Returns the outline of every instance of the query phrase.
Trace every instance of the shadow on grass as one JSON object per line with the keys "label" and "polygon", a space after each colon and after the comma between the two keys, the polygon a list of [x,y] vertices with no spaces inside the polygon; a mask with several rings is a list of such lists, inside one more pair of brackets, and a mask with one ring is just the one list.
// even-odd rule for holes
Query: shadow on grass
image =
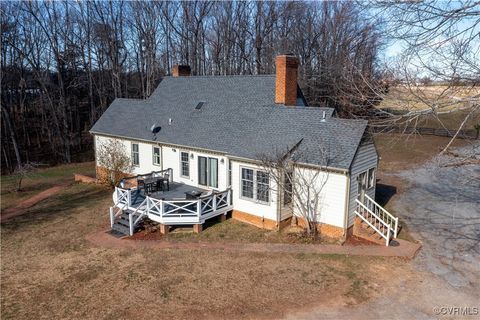
{"label": "shadow on grass", "polygon": [[2,231],[14,231],[25,226],[51,222],[58,218],[67,217],[76,213],[76,210],[80,208],[91,209],[103,201],[107,199],[111,192],[109,189],[97,186],[76,184],[66,188],[59,193],[41,202],[29,209],[23,214],[1,223]]}

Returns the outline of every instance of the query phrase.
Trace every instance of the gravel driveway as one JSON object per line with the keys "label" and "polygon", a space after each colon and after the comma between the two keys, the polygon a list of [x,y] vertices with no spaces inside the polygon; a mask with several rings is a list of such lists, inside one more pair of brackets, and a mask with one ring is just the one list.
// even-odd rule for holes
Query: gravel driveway
{"label": "gravel driveway", "polygon": [[[470,319],[477,319],[479,315],[453,316],[438,314],[437,309],[443,307],[461,307],[480,308],[480,166],[470,165],[458,167],[448,165],[459,161],[459,157],[439,156],[432,161],[417,169],[404,171],[395,174],[411,183],[411,187],[406,192],[395,198],[393,205],[394,210],[407,225],[410,233],[424,245],[421,251],[410,267],[401,274],[392,274],[392,281],[386,284],[385,288],[379,289],[381,295],[366,303],[352,307],[344,306],[322,306],[310,311],[288,315],[286,319],[445,319],[457,318]],[[480,158],[480,142],[476,146],[454,150],[459,153],[472,154]]]}
{"label": "gravel driveway", "polygon": [[[472,287],[480,290],[480,165],[469,165],[457,167],[449,165],[459,161],[458,157],[442,156],[416,170],[403,172],[399,175],[413,183],[413,187],[404,194],[400,196],[394,204],[394,209],[405,222],[416,238],[420,240],[424,246],[419,256],[415,261],[419,268],[425,268],[432,273],[441,277],[454,287]],[[469,147],[457,151],[463,154],[470,154],[475,151],[480,156],[480,144],[476,144],[475,148]]]}

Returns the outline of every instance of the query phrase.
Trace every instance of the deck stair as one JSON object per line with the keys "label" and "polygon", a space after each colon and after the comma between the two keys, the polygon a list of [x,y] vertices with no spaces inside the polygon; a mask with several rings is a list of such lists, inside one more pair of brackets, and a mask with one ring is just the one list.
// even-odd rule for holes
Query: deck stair
{"label": "deck stair", "polygon": [[[136,213],[132,210],[127,209],[122,212],[115,220],[112,226],[112,234],[121,237],[130,235],[130,228],[129,215],[132,214],[132,219],[137,220],[141,215],[140,213]],[[137,225],[133,226],[133,232],[137,231],[139,224],[138,222]]]}
{"label": "deck stair", "polygon": [[354,235],[376,243],[384,244],[389,247],[391,240],[397,237],[399,231],[398,218],[394,216],[377,203],[367,195],[365,195],[364,201],[356,200],[357,206],[355,213],[357,217],[354,227]]}

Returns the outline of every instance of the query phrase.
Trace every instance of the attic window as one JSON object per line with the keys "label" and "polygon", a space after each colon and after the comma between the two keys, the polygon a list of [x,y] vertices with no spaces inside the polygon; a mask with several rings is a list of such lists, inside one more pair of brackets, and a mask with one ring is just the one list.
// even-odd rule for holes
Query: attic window
{"label": "attic window", "polygon": [[206,102],[199,102],[195,108],[196,110],[200,110],[204,104]]}

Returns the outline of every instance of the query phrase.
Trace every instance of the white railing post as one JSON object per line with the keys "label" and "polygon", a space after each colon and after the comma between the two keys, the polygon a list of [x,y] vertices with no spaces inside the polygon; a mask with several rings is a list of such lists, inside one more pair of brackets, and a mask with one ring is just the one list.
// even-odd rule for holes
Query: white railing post
{"label": "white railing post", "polygon": [[163,217],[165,211],[164,208],[164,201],[162,200],[160,200],[160,217],[164,218]]}
{"label": "white railing post", "polygon": [[201,213],[201,200],[199,200],[201,199],[197,200],[197,215],[200,221]]}
{"label": "white railing post", "polygon": [[113,228],[114,222],[114,216],[113,207],[110,207],[109,211],[111,224],[111,228]]}
{"label": "white railing post", "polygon": [[394,234],[394,238],[397,238],[398,226],[398,216],[395,220],[395,225]]}
{"label": "white railing post", "polygon": [[131,213],[129,213],[129,231],[131,237],[133,234],[133,218]]}
{"label": "white railing post", "polygon": [[131,191],[129,190],[127,190],[127,207],[131,207]]}
{"label": "white railing post", "polygon": [[231,206],[232,205],[231,200],[231,189],[229,188],[227,192],[227,202],[228,206]]}
{"label": "white railing post", "polygon": [[212,207],[214,213],[217,209],[217,195],[215,194],[213,194],[212,201]]}

